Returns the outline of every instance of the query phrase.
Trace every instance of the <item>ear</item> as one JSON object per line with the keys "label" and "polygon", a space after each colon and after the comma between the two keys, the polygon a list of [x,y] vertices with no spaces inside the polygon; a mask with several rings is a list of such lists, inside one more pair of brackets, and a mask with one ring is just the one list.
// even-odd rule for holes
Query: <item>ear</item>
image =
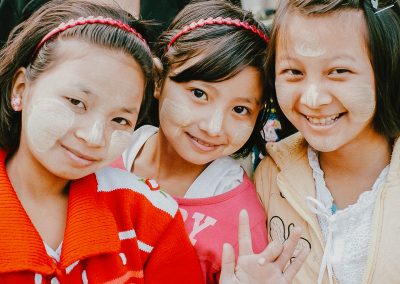
{"label": "ear", "polygon": [[161,60],[157,57],[153,57],[153,61],[155,69],[156,79],[156,84],[154,93],[154,97],[157,99],[161,98],[160,97],[162,86],[162,80],[163,66]]}
{"label": "ear", "polygon": [[159,100],[161,93],[161,87],[159,83],[156,83],[155,89],[154,92],[154,98],[158,100]]}
{"label": "ear", "polygon": [[28,88],[29,83],[26,77],[26,68],[22,67],[18,69],[13,78],[11,93],[11,105],[14,111],[20,111],[22,110],[23,98]]}

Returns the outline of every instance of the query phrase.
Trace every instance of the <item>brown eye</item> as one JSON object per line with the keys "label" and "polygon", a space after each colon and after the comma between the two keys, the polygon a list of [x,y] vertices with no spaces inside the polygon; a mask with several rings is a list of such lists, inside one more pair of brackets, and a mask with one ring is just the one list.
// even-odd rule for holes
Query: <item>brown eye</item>
{"label": "brown eye", "polygon": [[71,98],[67,98],[69,102],[73,105],[86,110],[86,108],[85,104],[81,101],[77,99]]}
{"label": "brown eye", "polygon": [[199,89],[194,89],[191,91],[196,98],[202,99],[206,99],[206,93],[203,91]]}
{"label": "brown eye", "polygon": [[248,113],[249,113],[249,111],[246,107],[242,106],[237,106],[233,108],[234,112],[236,112],[238,114],[244,115]]}
{"label": "brown eye", "polygon": [[131,124],[127,119],[120,117],[116,117],[118,118],[113,118],[115,119],[111,120],[121,125],[123,125],[130,126]]}

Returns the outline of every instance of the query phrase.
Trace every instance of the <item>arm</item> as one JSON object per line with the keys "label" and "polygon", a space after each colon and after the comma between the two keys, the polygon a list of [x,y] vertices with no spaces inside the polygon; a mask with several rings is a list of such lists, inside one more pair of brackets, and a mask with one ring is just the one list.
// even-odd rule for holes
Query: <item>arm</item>
{"label": "arm", "polygon": [[200,265],[195,251],[187,235],[181,215],[180,216],[179,210],[169,225],[166,231],[160,237],[150,256],[144,269],[144,278],[146,283],[162,284],[163,283],[184,283],[203,284],[204,282]]}
{"label": "arm", "polygon": [[251,235],[249,227],[249,219],[246,211],[241,211],[239,218],[239,255],[236,265],[233,248],[228,244],[224,244],[222,259],[222,268],[220,280],[220,284],[256,284],[260,283],[267,284],[286,284],[291,282],[305,260],[309,252],[307,249],[303,249],[292,262],[288,264],[296,247],[297,243],[300,238],[301,233],[301,229],[294,229],[288,240],[283,245],[277,241],[271,242],[266,249],[259,254],[254,254],[251,241]]}

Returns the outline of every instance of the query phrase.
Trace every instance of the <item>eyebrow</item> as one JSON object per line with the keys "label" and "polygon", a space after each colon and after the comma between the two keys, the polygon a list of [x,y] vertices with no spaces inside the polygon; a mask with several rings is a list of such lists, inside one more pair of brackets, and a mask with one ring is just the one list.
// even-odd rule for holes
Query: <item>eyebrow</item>
{"label": "eyebrow", "polygon": [[121,111],[131,114],[138,114],[139,111],[136,107],[132,108],[126,108],[124,107],[120,109],[123,110]]}
{"label": "eyebrow", "polygon": [[[355,58],[350,55],[342,54],[344,55],[340,55],[332,57],[327,58],[326,60],[330,61],[339,60],[350,60],[354,62],[356,61]],[[296,61],[300,60],[296,58],[285,54],[286,55],[282,55],[276,58],[277,61]]]}
{"label": "eyebrow", "polygon": [[261,101],[254,98],[250,99],[245,97],[238,97],[237,100],[240,101],[246,102],[251,104],[255,103],[254,104],[260,105],[261,103]]}

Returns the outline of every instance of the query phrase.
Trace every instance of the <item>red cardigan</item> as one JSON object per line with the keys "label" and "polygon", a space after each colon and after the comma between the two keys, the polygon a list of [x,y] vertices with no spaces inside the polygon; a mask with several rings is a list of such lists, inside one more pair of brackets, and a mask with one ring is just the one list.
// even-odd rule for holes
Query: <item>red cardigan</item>
{"label": "red cardigan", "polygon": [[0,283],[74,283],[203,283],[201,269],[194,250],[187,236],[177,205],[172,198],[159,190],[152,190],[144,181],[125,171],[111,168],[106,168],[98,172],[71,183],[68,203],[67,222],[63,241],[60,262],[56,263],[47,254],[42,240],[22,206],[7,176],[4,161],[7,153],[0,151]]}

